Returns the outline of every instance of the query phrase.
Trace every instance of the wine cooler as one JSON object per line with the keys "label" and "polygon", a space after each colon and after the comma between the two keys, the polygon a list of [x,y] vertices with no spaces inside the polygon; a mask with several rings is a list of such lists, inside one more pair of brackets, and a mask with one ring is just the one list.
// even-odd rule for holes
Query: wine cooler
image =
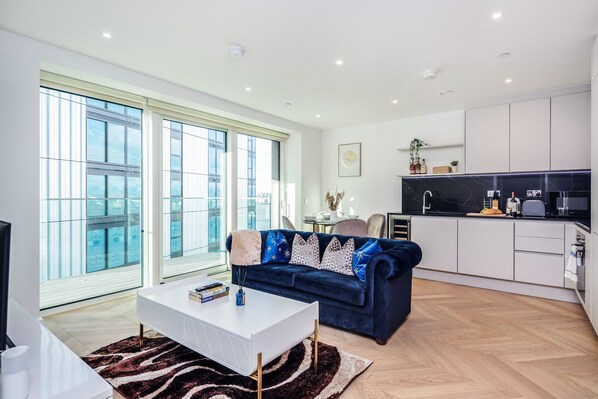
{"label": "wine cooler", "polygon": [[394,213],[387,213],[388,239],[403,240],[409,240],[410,238],[411,216],[402,214]]}

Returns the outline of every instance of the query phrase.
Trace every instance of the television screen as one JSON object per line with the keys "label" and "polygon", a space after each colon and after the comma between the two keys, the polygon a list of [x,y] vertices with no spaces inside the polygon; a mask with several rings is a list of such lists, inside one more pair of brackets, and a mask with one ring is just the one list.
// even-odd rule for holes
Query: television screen
{"label": "television screen", "polygon": [[6,222],[0,221],[0,352],[4,351],[10,342],[7,336],[7,318],[9,275],[10,236],[11,230],[11,224]]}

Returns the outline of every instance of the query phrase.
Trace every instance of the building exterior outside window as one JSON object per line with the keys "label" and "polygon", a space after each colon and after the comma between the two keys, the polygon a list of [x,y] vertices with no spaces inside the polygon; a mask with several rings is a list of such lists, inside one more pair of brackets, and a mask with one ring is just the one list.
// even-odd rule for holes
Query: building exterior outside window
{"label": "building exterior outside window", "polygon": [[[41,137],[40,164],[41,222],[40,293],[41,309],[118,291],[141,286],[141,209],[142,111],[137,108],[42,87],[40,91],[40,133]],[[105,273],[118,268],[124,268],[115,284],[107,284],[112,276]]]}
{"label": "building exterior outside window", "polygon": [[225,241],[225,202],[223,196],[226,172],[224,168],[224,159],[226,151],[226,132],[171,120],[164,119],[162,127],[163,143],[163,235],[163,274],[166,278],[219,265],[226,264]]}

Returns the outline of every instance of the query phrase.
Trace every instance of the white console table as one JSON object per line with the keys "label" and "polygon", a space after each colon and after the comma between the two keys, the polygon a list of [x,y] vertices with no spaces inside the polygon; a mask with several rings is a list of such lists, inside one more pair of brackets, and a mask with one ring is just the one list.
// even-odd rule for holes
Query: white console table
{"label": "white console table", "polygon": [[64,344],[17,303],[13,299],[9,300],[8,335],[16,345],[27,345],[30,349],[30,366],[29,370],[30,382],[30,394],[29,399],[111,399],[113,388]]}

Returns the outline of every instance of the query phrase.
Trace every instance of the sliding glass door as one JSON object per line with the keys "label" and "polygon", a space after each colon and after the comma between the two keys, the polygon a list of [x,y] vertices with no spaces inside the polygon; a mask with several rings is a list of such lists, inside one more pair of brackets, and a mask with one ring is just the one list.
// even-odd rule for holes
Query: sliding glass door
{"label": "sliding glass door", "polygon": [[163,169],[162,184],[163,190],[162,217],[163,267],[162,274],[164,278],[207,269],[226,264],[225,238],[226,214],[226,202],[224,196],[225,176],[226,132],[202,127],[173,120],[164,119],[162,125],[162,159]]}
{"label": "sliding glass door", "polygon": [[40,287],[40,307],[44,309],[142,286],[141,192],[142,158],[142,111],[134,107],[46,88],[40,88],[40,127],[41,140],[40,163],[41,222]]}
{"label": "sliding glass door", "polygon": [[266,230],[278,225],[272,221],[278,221],[278,211],[280,175],[279,157],[280,151],[280,142],[242,134],[237,134],[237,229]]}

